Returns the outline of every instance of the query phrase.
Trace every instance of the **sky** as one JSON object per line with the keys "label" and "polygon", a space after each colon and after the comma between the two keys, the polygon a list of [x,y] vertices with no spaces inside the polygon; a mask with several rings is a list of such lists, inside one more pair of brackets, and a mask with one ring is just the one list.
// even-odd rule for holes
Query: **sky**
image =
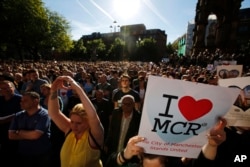
{"label": "sky", "polygon": [[[76,40],[80,39],[84,35],[89,35],[95,32],[106,33],[119,31],[119,26],[138,24],[144,24],[147,29],[159,29],[164,31],[167,35],[167,43],[176,41],[174,40],[186,33],[188,22],[193,22],[195,15],[196,4],[199,0],[43,0],[45,7],[52,11],[56,12],[63,17],[69,22],[71,28],[70,33],[72,39]],[[250,8],[250,0],[244,0],[241,5],[241,8]]]}

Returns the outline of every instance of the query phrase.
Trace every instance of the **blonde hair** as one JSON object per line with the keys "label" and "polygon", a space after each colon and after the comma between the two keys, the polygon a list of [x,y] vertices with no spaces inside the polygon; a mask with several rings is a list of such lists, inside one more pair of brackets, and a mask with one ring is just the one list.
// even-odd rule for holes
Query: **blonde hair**
{"label": "blonde hair", "polygon": [[51,89],[51,84],[47,83],[45,83],[41,85],[40,88],[46,88]]}
{"label": "blonde hair", "polygon": [[75,105],[69,114],[69,116],[73,115],[74,114],[79,116],[83,118],[86,118],[87,116],[86,111],[85,113],[85,109],[81,103],[79,103]]}

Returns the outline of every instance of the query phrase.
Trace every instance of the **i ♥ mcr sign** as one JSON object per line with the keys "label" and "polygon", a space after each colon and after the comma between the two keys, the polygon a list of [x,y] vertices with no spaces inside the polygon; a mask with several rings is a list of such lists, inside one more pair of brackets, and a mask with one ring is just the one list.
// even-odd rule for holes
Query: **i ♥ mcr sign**
{"label": "i \u2665 mcr sign", "polygon": [[145,141],[137,144],[143,147],[146,153],[178,157],[197,158],[203,145],[208,141],[206,136],[210,129],[210,128],[214,126],[218,120],[218,118],[223,116],[230,108],[239,94],[239,90],[235,89],[186,81],[172,79],[156,76],[149,76],[140,125],[139,132],[139,136],[145,137]]}

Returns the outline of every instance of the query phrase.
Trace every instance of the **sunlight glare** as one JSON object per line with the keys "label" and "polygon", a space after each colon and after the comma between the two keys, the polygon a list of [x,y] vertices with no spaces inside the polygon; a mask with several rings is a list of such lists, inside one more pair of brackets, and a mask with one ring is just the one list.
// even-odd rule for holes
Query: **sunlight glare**
{"label": "sunlight glare", "polygon": [[118,16],[124,19],[128,19],[134,16],[139,12],[140,4],[140,0],[114,0],[113,2],[113,6],[115,11],[117,15]]}

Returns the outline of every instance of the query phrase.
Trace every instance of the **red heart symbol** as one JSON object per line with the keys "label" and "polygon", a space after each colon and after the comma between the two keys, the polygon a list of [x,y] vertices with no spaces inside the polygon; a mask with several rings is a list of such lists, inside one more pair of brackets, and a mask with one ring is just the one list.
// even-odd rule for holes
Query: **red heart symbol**
{"label": "red heart symbol", "polygon": [[193,97],[189,96],[184,96],[179,100],[178,105],[179,109],[184,117],[189,121],[191,121],[201,117],[211,111],[213,105],[211,101],[207,99],[203,99],[196,101]]}

